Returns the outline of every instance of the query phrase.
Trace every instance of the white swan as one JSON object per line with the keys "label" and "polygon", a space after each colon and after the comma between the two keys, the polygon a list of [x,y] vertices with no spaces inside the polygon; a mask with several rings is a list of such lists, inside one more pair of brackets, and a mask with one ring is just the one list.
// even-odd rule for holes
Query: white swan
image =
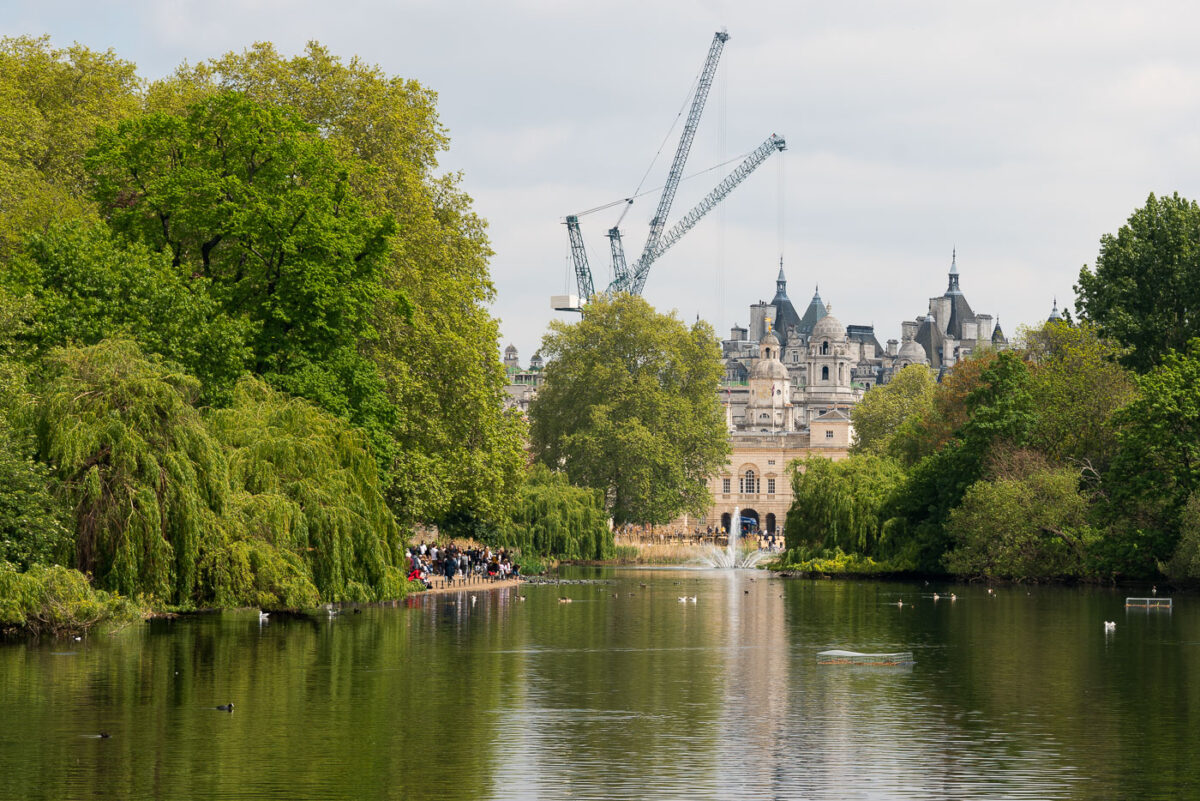
{"label": "white swan", "polygon": [[1114,631],[1116,627],[1116,623],[1112,621],[1104,621],[1104,631]]}

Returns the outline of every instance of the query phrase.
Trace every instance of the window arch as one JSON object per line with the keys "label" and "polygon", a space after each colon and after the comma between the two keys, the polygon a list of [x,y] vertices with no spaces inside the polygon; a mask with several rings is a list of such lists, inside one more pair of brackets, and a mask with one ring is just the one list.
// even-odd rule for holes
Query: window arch
{"label": "window arch", "polygon": [[829,355],[829,341],[823,341],[821,345],[821,355]]}
{"label": "window arch", "polygon": [[829,370],[828,366],[822,366],[822,381],[829,381]]}
{"label": "window arch", "polygon": [[758,494],[759,481],[753,469],[747,469],[743,475],[739,479],[739,491],[744,494]]}

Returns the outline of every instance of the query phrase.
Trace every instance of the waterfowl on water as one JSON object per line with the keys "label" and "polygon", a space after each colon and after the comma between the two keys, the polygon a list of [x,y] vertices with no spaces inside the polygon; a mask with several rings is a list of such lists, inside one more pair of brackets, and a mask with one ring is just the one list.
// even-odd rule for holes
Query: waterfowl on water
{"label": "waterfowl on water", "polygon": [[682,596],[678,597],[678,602],[682,603],[686,603],[688,601],[688,597],[686,596]]}
{"label": "waterfowl on water", "polygon": [[950,599],[951,601],[955,601],[958,599],[957,598],[956,594],[952,593],[951,592]]}
{"label": "waterfowl on water", "polygon": [[214,708],[221,711],[234,712],[234,705],[231,701],[230,703],[224,705],[220,705]]}
{"label": "waterfowl on water", "polygon": [[935,602],[941,599],[939,594],[935,592],[932,597]]}
{"label": "waterfowl on water", "polygon": [[105,731],[101,731],[98,735],[99,738],[106,739],[111,737],[111,734]]}
{"label": "waterfowl on water", "polygon": [[1104,621],[1104,631],[1114,631],[1116,627],[1116,623],[1112,621]]}
{"label": "waterfowl on water", "polygon": [[269,617],[269,613],[260,609],[258,613],[258,618],[260,622],[266,622]]}
{"label": "waterfowl on water", "polygon": [[573,599],[566,597],[560,597],[558,600],[559,603],[571,603]]}

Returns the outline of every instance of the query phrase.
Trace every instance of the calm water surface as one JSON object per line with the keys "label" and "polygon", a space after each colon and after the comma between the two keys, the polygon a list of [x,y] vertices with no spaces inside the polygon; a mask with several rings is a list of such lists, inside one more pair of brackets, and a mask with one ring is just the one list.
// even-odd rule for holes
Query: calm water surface
{"label": "calm water surface", "polygon": [[[83,640],[0,644],[0,797],[16,799],[238,799],[283,798],[439,799],[925,799],[929,798],[1132,799],[1200,797],[1200,684],[1186,678],[1200,669],[1200,603],[1178,596],[1173,614],[1124,611],[1126,590],[1003,588],[992,598],[983,587],[784,580],[749,571],[627,570],[573,572],[606,583],[432,596],[327,620],[275,620],[261,627],[253,611],[165,621]],[[816,652],[831,648],[873,651],[912,650],[917,661],[908,669],[816,665]],[[959,597],[933,601],[933,590]],[[232,700],[233,714],[213,709]]]}

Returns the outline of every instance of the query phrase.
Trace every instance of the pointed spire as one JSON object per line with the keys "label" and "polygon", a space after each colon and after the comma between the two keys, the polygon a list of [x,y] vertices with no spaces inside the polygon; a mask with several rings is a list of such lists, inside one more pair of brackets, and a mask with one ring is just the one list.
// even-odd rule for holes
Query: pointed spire
{"label": "pointed spire", "polygon": [[1055,296],[1054,298],[1052,312],[1048,318],[1047,322],[1061,322],[1063,318],[1061,316],[1057,307],[1057,300]]}
{"label": "pointed spire", "polygon": [[787,283],[783,268],[783,260],[781,256],[780,261],[780,267],[776,282],[776,292],[775,297],[772,302],[777,303],[787,300],[786,283]]}
{"label": "pointed spire", "polygon": [[959,275],[956,264],[956,247],[952,251],[952,261],[949,273],[949,281],[946,295],[953,295],[962,294],[959,285]]}

